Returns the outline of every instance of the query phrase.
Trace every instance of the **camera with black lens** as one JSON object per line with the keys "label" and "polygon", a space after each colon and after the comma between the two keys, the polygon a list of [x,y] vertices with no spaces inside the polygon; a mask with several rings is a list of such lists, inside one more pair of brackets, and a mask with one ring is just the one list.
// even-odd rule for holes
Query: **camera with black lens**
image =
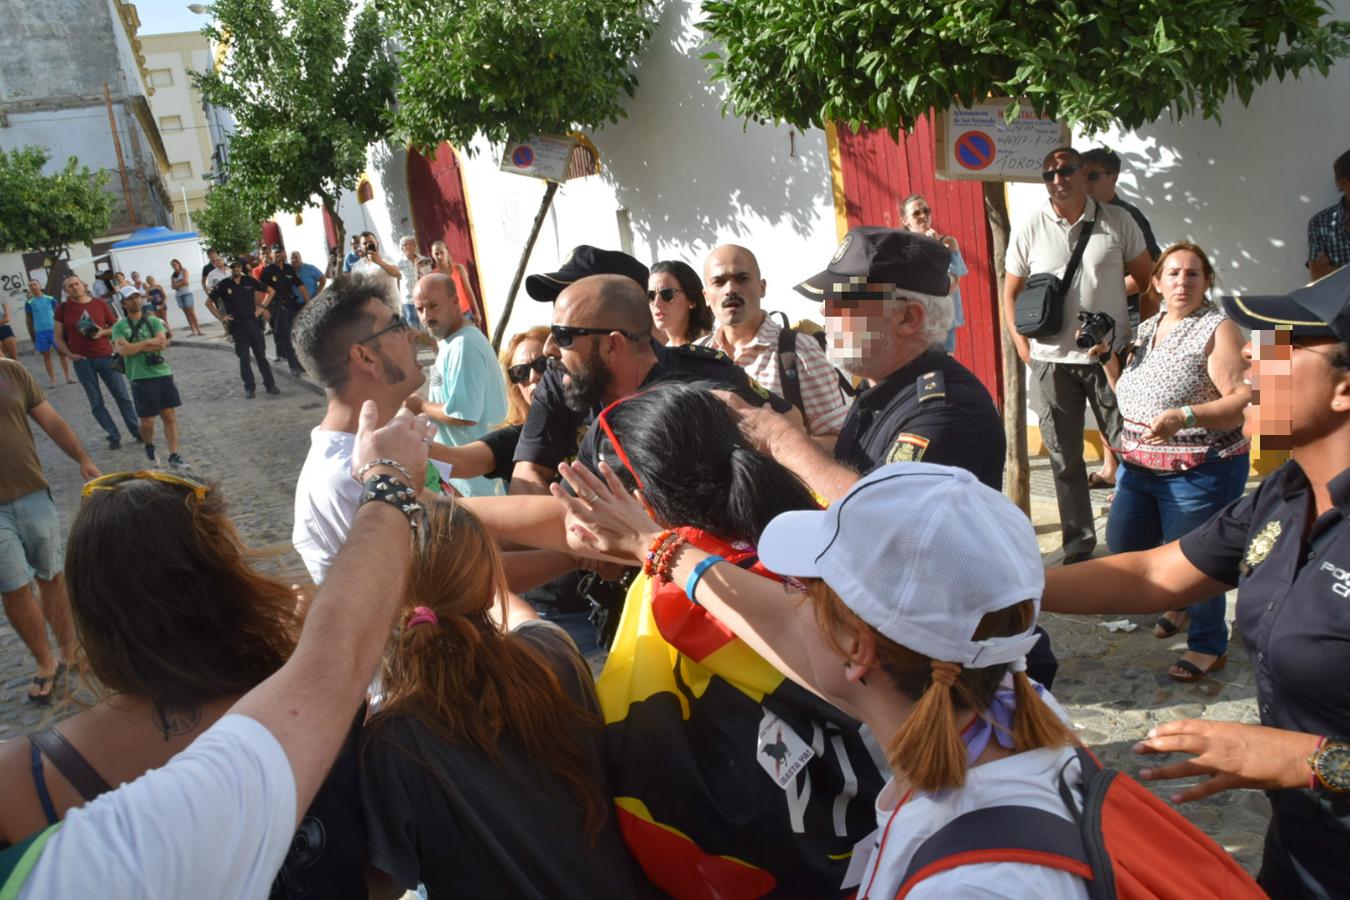
{"label": "camera with black lens", "polygon": [[365,246],[366,251],[368,254],[373,253],[377,253],[379,248],[373,243],[367,243]]}
{"label": "camera with black lens", "polygon": [[83,320],[77,325],[77,329],[84,338],[91,340],[97,339],[100,329],[97,324],[87,320]]}
{"label": "camera with black lens", "polygon": [[1081,350],[1087,350],[1103,342],[1109,334],[1113,333],[1115,329],[1115,319],[1106,312],[1080,310],[1077,315],[1081,324],[1076,335],[1076,346]]}
{"label": "camera with black lens", "polygon": [[144,353],[145,362],[151,366],[158,366],[164,364],[164,357],[162,353],[155,351],[148,351]]}

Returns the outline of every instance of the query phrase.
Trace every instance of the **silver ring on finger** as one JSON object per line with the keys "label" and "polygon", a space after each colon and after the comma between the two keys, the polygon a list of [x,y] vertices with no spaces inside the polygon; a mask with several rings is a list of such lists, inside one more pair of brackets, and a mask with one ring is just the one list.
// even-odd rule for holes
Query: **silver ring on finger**
{"label": "silver ring on finger", "polygon": [[593,504],[597,502],[600,498],[599,492],[593,492],[587,499],[586,497],[588,503]]}

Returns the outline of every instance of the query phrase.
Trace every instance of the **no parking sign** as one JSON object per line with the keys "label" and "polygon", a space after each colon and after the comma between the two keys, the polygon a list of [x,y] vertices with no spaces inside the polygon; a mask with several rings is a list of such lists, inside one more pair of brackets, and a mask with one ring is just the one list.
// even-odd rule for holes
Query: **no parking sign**
{"label": "no parking sign", "polygon": [[560,183],[566,180],[569,160],[575,142],[571,137],[553,136],[539,136],[507,144],[500,166],[502,171],[543,179]]}
{"label": "no parking sign", "polygon": [[1036,116],[1024,108],[1022,114],[1010,122],[1004,117],[1008,101],[994,99],[969,108],[955,108],[940,114],[934,130],[939,177],[947,179],[995,181],[1039,181],[1043,159],[1050,151],[1069,144],[1068,128],[1057,121]]}

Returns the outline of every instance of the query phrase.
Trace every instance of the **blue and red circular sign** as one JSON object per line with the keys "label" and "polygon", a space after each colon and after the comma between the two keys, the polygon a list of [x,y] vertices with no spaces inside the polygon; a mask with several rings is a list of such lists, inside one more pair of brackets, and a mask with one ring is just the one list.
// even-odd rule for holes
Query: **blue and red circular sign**
{"label": "blue and red circular sign", "polygon": [[955,141],[954,154],[958,164],[969,170],[981,170],[987,168],[994,160],[996,149],[993,139],[986,133],[979,131],[968,131],[961,134]]}
{"label": "blue and red circular sign", "polygon": [[533,163],[535,159],[535,154],[532,148],[528,145],[520,145],[513,150],[511,157],[513,165],[519,168],[524,169],[529,168]]}

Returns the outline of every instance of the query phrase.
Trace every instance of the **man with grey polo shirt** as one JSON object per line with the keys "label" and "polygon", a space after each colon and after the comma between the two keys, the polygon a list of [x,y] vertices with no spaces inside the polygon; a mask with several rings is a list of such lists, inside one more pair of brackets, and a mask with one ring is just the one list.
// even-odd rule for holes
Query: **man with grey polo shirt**
{"label": "man with grey polo shirt", "polygon": [[[1083,229],[1092,223],[1092,229],[1074,279],[1064,287],[1061,331],[1055,334],[1031,339],[1012,331],[1011,337],[1021,360],[1030,367],[1032,403],[1051,462],[1060,514],[1065,564],[1090,558],[1096,544],[1083,449],[1085,403],[1090,403],[1104,429],[1103,440],[1112,445],[1118,444],[1121,422],[1116,400],[1099,360],[1107,350],[1120,350],[1130,337],[1125,275],[1144,285],[1148,283],[1152,262],[1141,230],[1125,209],[1091,200],[1086,191],[1086,173],[1078,152],[1068,147],[1054,150],[1044,159],[1042,174],[1049,195],[1047,203],[1014,231],[1007,250],[1004,294],[1005,328],[1015,321],[1015,302],[1032,273],[1052,273],[1062,277]],[[1117,326],[1098,346],[1085,351],[1076,347],[1080,311],[1107,313]]]}
{"label": "man with grey polo shirt", "polygon": [[[87,480],[100,474],[69,424],[56,412],[26,368],[19,363],[0,358],[0,484],[0,593],[7,618],[35,659],[36,672],[28,692],[29,700],[42,705],[50,704],[56,678],[74,658],[76,640],[62,573],[64,536],[38,456],[28,419],[36,421],[61,450],[80,465],[81,475]],[[60,659],[53,655],[45,630],[49,624],[58,638]],[[30,585],[36,576],[42,605],[35,601]]]}

